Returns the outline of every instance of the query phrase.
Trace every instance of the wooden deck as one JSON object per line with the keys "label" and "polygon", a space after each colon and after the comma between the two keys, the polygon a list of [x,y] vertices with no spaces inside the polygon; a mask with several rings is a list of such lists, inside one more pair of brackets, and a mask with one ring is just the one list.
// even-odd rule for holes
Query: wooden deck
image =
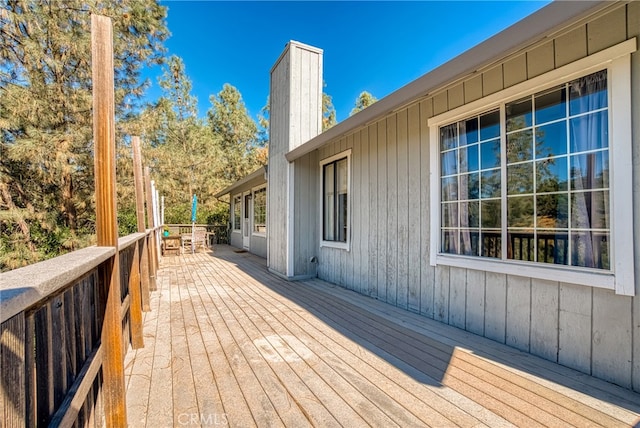
{"label": "wooden deck", "polygon": [[235,253],[230,246],[218,246],[213,251],[164,258],[158,276],[158,290],[151,295],[152,311],[144,314],[145,349],[129,352],[125,361],[129,425],[135,427],[208,426],[253,426],[322,427],[401,426],[465,427],[538,426],[634,426],[640,422],[640,395],[469,333],[396,308],[319,280],[287,282],[267,272],[264,260],[247,253]]}

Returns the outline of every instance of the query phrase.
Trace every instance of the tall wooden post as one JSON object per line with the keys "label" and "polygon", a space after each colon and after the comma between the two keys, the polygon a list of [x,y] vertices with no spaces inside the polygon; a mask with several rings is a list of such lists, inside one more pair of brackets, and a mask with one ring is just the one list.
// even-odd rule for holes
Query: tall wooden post
{"label": "tall wooden post", "polygon": [[[148,244],[149,250],[148,252],[149,256],[150,280],[150,290],[153,291],[157,290],[156,276],[157,270],[157,257],[156,240],[155,229],[148,238],[149,246]],[[147,210],[147,221],[149,229],[154,229],[153,203],[149,167],[145,167],[144,172],[145,189]]]}
{"label": "tall wooden post", "polygon": [[[135,188],[136,200],[137,228],[138,232],[145,233],[144,203],[144,185],[140,139],[137,135],[132,137]],[[149,261],[149,257],[146,243],[147,239],[141,240],[140,253],[141,257],[140,261],[141,275],[141,293],[142,309],[146,312],[150,311],[150,298],[149,293],[150,287],[149,283],[150,279]]]}
{"label": "tall wooden post", "polygon": [[123,347],[122,338],[120,277],[119,272],[118,236],[116,204],[115,129],[113,41],[111,19],[93,14],[91,18],[92,28],[91,35],[92,57],[94,141],[95,147],[95,176],[97,245],[115,247],[117,254],[105,266],[101,273],[102,285],[106,299],[106,303],[100,344],[103,348],[103,394],[106,427],[127,427]]}

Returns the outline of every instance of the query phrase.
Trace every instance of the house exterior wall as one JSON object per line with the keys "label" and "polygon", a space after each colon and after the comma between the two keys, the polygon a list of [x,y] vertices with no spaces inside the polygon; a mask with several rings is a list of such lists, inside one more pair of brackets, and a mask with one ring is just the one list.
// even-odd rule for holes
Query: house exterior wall
{"label": "house exterior wall", "polygon": [[[233,205],[234,197],[238,195],[243,195],[248,192],[264,187],[266,184],[264,177],[259,177],[233,189],[233,191],[229,193],[230,205],[230,219],[233,220]],[[250,247],[249,252],[265,258],[267,257],[267,236],[260,234],[254,234],[253,229],[250,233]],[[241,249],[243,248],[243,235],[241,230],[234,230],[232,226],[229,234],[231,246]],[[253,227],[253,210],[250,214],[251,218],[251,227]]]}
{"label": "house exterior wall", "polygon": [[[298,247],[316,251],[318,259],[317,273],[320,278],[420,314],[492,339],[634,390],[640,391],[640,261],[640,159],[640,52],[631,54],[633,186],[636,297],[616,295],[612,290],[492,272],[430,264],[430,143],[427,122],[429,118],[490,95],[634,37],[640,37],[640,1],[612,6],[590,18],[567,27],[563,31],[445,88],[349,134],[338,137],[318,150],[295,161],[296,171],[309,171],[308,192],[298,190],[296,195],[309,195],[301,204],[316,212],[307,217],[315,222],[318,232],[307,239],[299,235]],[[351,213],[351,250],[321,247],[318,242],[320,212],[319,161],[348,149],[352,150],[350,199]]]}

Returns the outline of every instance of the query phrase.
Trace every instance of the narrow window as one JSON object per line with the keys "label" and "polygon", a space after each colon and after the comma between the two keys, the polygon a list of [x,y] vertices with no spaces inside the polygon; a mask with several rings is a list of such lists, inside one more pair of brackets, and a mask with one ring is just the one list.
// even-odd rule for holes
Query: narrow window
{"label": "narrow window", "polygon": [[348,230],[348,157],[345,157],[326,163],[322,166],[323,198],[323,241],[347,242]]}
{"label": "narrow window", "polygon": [[254,203],[254,233],[259,233],[263,234],[266,233],[266,188],[262,188],[255,191],[253,199]]}
{"label": "narrow window", "polygon": [[238,195],[234,197],[233,202],[233,229],[236,230],[240,230],[241,228],[241,222],[242,196]]}

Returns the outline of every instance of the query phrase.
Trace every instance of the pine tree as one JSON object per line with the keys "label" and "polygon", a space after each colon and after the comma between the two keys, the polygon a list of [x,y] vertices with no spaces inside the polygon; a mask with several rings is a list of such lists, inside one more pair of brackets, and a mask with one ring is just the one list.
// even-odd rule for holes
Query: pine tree
{"label": "pine tree", "polygon": [[163,51],[162,42],[167,36],[164,7],[151,0],[140,0],[129,2],[107,2],[71,0],[33,0],[29,1],[5,0],[0,3],[0,203],[0,270],[10,269],[86,245],[91,242],[94,226],[93,185],[92,120],[90,21],[91,12],[111,17],[113,21],[116,108],[119,117],[125,117],[145,88],[140,82],[140,70],[146,64],[159,61]]}
{"label": "pine tree", "polygon": [[258,129],[256,124],[249,115],[239,91],[230,84],[225,84],[219,93],[210,97],[212,105],[208,112],[208,123],[214,135],[218,137],[223,158],[221,161],[226,165],[223,174],[223,178],[232,182],[240,179],[252,172],[260,165],[256,158],[256,152],[259,147]]}
{"label": "pine tree", "polygon": [[377,102],[377,98],[368,92],[366,91],[362,91],[356,100],[354,108],[350,111],[350,116],[352,116],[360,111],[373,104]]}

